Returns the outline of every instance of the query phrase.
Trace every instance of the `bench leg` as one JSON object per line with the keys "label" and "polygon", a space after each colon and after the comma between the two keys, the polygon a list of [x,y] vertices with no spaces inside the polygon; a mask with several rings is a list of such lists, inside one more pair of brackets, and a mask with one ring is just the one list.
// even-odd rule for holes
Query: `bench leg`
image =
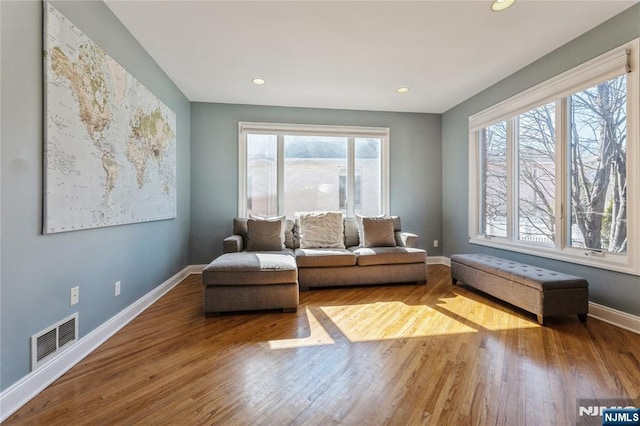
{"label": "bench leg", "polygon": [[581,323],[586,323],[587,321],[587,314],[578,314],[578,319],[579,319]]}
{"label": "bench leg", "polygon": [[540,325],[544,325],[544,318],[543,316],[538,314],[537,316],[537,320]]}

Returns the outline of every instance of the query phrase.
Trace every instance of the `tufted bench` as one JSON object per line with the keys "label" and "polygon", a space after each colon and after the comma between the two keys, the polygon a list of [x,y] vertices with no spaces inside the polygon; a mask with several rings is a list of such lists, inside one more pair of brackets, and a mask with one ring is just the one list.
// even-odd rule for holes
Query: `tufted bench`
{"label": "tufted bench", "polygon": [[572,314],[577,314],[581,322],[586,322],[588,310],[588,282],[582,278],[491,256],[482,254],[457,254],[451,256],[451,274],[453,286],[459,281],[525,310],[536,314],[538,322],[543,326],[545,317]]}
{"label": "tufted bench", "polygon": [[296,262],[289,250],[280,252],[240,252],[223,254],[210,263],[203,271],[202,278],[204,289],[204,311],[207,316],[218,315],[222,312],[237,311],[281,309],[285,312],[296,312],[299,301],[299,293]]}

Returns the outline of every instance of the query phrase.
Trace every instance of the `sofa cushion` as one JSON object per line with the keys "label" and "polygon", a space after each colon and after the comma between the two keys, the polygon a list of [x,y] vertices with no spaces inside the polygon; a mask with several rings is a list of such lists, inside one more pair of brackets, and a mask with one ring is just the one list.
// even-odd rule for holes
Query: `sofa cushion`
{"label": "sofa cushion", "polygon": [[372,248],[359,247],[350,249],[357,257],[357,265],[361,266],[401,264],[418,263],[426,262],[427,255],[425,251],[421,249],[402,247],[374,247]]}
{"label": "sofa cushion", "polygon": [[249,219],[247,222],[248,235],[246,247],[247,251],[277,251],[285,248],[284,241],[284,229],[283,231],[284,220],[261,220]]}
{"label": "sofa cushion", "polygon": [[362,219],[363,225],[363,247],[394,247],[396,244],[393,219],[389,218],[370,218],[366,217]]}
{"label": "sofa cushion", "polygon": [[356,265],[356,256],[352,251],[345,249],[317,248],[313,249],[304,249],[300,248],[295,250],[295,259],[298,267],[333,267],[352,266]]}
{"label": "sofa cushion", "polygon": [[295,260],[290,250],[278,252],[249,252],[229,253],[221,255],[212,262],[203,270],[202,277],[204,285],[250,285],[292,283],[297,282],[297,269]]}
{"label": "sofa cushion", "polygon": [[343,216],[341,212],[314,212],[312,213],[300,213],[299,217],[300,231],[300,248],[345,248],[344,241],[344,233]]}

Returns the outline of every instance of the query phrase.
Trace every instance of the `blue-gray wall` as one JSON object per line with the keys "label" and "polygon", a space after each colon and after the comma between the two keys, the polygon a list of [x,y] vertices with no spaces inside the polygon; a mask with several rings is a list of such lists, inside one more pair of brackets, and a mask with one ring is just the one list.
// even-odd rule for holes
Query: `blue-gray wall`
{"label": "blue-gray wall", "polygon": [[[189,251],[190,191],[190,103],[102,2],[53,2],[58,9],[174,111],[177,116],[177,164],[178,198],[177,219],[42,236],[42,153],[43,149],[42,56],[42,3],[38,1],[1,2],[1,123],[1,211],[0,352],[0,389],[5,389],[30,372],[30,336],[78,310],[80,338],[84,336],[182,269],[188,264]],[[69,289],[74,286],[80,286],[80,303],[72,307],[69,303]],[[118,280],[122,281],[122,294],[114,298],[114,282]]]}
{"label": "blue-gray wall", "polygon": [[443,202],[443,252],[446,257],[454,253],[481,252],[500,256],[585,277],[590,283],[590,301],[636,315],[640,315],[640,277],[567,263],[474,245],[468,243],[468,117],[482,110],[541,82],[640,36],[640,4],[626,11],[558,49],[486,90],[448,111],[442,117]]}
{"label": "blue-gray wall", "polygon": [[201,103],[193,103],[191,112],[192,156],[191,183],[192,196],[191,221],[191,264],[208,263],[222,252],[222,240],[232,232],[232,218],[237,217],[238,171],[238,121],[389,127],[390,131],[390,212],[401,217],[403,229],[420,235],[420,246],[428,249],[430,255],[439,256],[441,248],[432,248],[432,240],[441,238],[441,131],[439,114],[398,113],[342,110],[276,107]]}

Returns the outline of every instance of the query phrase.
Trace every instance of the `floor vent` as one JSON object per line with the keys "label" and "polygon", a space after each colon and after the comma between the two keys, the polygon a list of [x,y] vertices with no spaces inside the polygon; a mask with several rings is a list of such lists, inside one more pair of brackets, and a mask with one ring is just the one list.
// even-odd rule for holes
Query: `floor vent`
{"label": "floor vent", "polygon": [[73,315],[45,329],[31,337],[31,370],[33,371],[48,361],[64,349],[68,348],[71,344],[77,340],[78,332],[78,313],[74,313]]}

